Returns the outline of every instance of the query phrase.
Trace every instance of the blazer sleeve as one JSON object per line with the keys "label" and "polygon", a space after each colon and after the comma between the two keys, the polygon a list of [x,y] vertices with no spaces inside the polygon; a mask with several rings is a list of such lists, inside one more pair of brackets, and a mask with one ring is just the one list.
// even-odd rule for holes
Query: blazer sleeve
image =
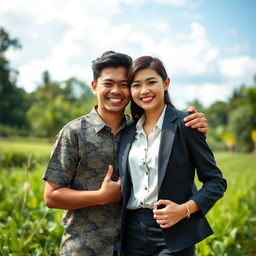
{"label": "blazer sleeve", "polygon": [[194,200],[199,206],[204,216],[208,212],[218,199],[222,197],[227,187],[226,181],[223,177],[222,173],[218,167],[216,166],[216,162],[214,158],[213,154],[206,141],[205,135],[190,127],[186,127],[183,125],[184,132],[187,145],[191,158],[194,163],[196,168],[199,181],[203,183],[202,188],[195,193],[190,199]]}

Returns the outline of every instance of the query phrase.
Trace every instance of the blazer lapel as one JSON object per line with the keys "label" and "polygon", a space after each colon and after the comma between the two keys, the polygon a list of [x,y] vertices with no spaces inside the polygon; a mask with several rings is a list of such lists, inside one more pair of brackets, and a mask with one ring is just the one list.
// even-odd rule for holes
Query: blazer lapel
{"label": "blazer lapel", "polygon": [[135,136],[136,130],[136,125],[134,124],[126,130],[122,136],[121,141],[119,152],[123,152],[122,155],[118,155],[120,156],[120,162],[119,166],[121,167],[119,171],[119,173],[122,183],[121,181],[121,185],[122,191],[126,192],[127,187],[125,184],[127,183],[128,175],[128,158],[130,149]]}
{"label": "blazer lapel", "polygon": [[170,156],[172,149],[176,131],[177,127],[177,126],[174,122],[177,118],[177,116],[176,111],[172,108],[168,106],[167,107],[166,112],[164,118],[163,126],[162,128],[160,145],[159,150],[158,171],[158,190],[159,192],[165,174],[168,162],[170,158]]}

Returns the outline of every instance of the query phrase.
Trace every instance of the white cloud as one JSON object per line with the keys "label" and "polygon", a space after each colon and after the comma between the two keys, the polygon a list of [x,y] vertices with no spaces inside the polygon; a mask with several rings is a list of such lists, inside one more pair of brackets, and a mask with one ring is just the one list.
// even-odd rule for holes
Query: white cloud
{"label": "white cloud", "polygon": [[[256,69],[256,60],[246,55],[249,45],[245,43],[233,45],[226,53],[239,56],[227,58],[221,57],[220,49],[209,41],[206,28],[198,22],[185,23],[189,31],[179,30],[175,21],[166,16],[158,15],[148,17],[146,10],[141,8],[141,4],[145,3],[152,4],[153,0],[111,0],[98,2],[94,0],[63,1],[59,0],[31,1],[12,0],[7,2],[1,10],[0,22],[11,32],[11,36],[19,38],[24,47],[21,51],[9,51],[7,56],[13,65],[12,61],[17,64],[16,69],[20,70],[19,83],[30,92],[35,88],[34,84],[40,82],[42,71],[49,70],[54,80],[62,80],[75,76],[88,82],[92,79],[91,68],[91,61],[107,50],[113,50],[129,54],[133,57],[149,54],[159,57],[164,63],[171,78],[184,77],[187,82],[189,78],[206,77],[219,77],[223,79],[222,84],[208,83],[192,83],[185,85],[175,85],[174,96],[181,104],[198,97],[204,104],[226,97],[228,91],[232,90],[234,85],[239,85],[243,82],[251,81]],[[155,4],[161,5],[165,8],[179,7],[184,15],[188,18],[199,19],[200,15],[194,10],[200,3],[199,1],[177,0],[154,0]],[[133,14],[136,22],[128,22],[132,7],[138,7]],[[234,37],[238,34],[236,30],[230,30],[229,34]],[[22,22],[27,25],[22,29]],[[192,17],[188,15],[197,15]]]}
{"label": "white cloud", "polygon": [[256,59],[248,56],[239,56],[235,57],[225,58],[220,58],[219,61],[219,69],[221,74],[228,79],[231,79],[235,81],[239,84],[240,83],[249,82],[255,73],[256,69]]}
{"label": "white cloud", "polygon": [[193,20],[200,20],[205,17],[204,16],[204,15],[200,13],[193,12],[189,12],[187,11],[182,13],[182,17]]}
{"label": "white cloud", "polygon": [[160,4],[164,4],[179,7],[191,8],[193,9],[201,5],[201,1],[192,1],[194,2],[187,0],[120,0],[123,2],[127,4],[139,4],[152,2]]}
{"label": "white cloud", "polygon": [[237,43],[228,47],[226,50],[227,53],[233,56],[236,55],[236,56],[239,55],[244,54],[246,53],[247,55],[250,51],[250,43],[248,42],[244,42],[242,43]]}
{"label": "white cloud", "polygon": [[139,31],[131,33],[131,40],[135,40],[135,41],[140,43],[143,52],[147,53],[149,52],[161,58],[167,67],[169,71],[176,75],[199,75],[203,74],[212,73],[215,69],[215,64],[217,57],[218,59],[219,52],[218,48],[211,45],[208,40],[204,27],[198,23],[191,23],[189,33],[178,34],[174,37],[171,33],[160,39],[158,38],[153,38],[149,37],[146,33],[139,32]]}
{"label": "white cloud", "polygon": [[188,106],[187,103],[192,101],[196,99],[199,99],[202,104],[206,107],[207,107],[214,102],[218,100],[225,101],[227,100],[230,95],[230,89],[231,85],[229,84],[204,83],[200,84],[189,84],[179,85],[175,84],[171,86],[170,91],[170,95],[173,101],[175,106],[179,108],[184,108]]}

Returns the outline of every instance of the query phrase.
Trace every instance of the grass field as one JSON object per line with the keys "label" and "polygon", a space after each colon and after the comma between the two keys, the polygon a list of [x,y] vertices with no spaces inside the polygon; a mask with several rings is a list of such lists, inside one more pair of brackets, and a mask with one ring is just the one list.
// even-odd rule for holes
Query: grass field
{"label": "grass field", "polygon": [[[62,214],[61,210],[47,209],[44,205],[42,196],[44,183],[41,179],[49,157],[52,145],[44,140],[39,141],[31,139],[22,140],[18,139],[6,140],[0,139],[0,255],[22,255],[58,255],[58,249],[60,240],[63,230],[60,224]],[[197,245],[197,255],[204,256],[251,256],[256,255],[256,161],[255,155],[247,154],[243,154],[215,153],[218,165],[221,169],[228,182],[228,188],[224,197],[214,207],[209,213],[207,217],[215,233],[204,241]]]}

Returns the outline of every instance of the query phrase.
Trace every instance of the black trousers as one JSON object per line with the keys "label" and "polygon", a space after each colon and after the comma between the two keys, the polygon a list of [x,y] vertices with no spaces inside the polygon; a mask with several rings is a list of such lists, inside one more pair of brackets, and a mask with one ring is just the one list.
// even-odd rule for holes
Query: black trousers
{"label": "black trousers", "polygon": [[186,249],[179,252],[171,252],[167,247],[163,235],[162,230],[157,223],[153,217],[152,209],[140,209],[136,210],[128,210],[127,212],[125,238],[124,245],[125,255],[128,256],[195,256],[195,246]]}

